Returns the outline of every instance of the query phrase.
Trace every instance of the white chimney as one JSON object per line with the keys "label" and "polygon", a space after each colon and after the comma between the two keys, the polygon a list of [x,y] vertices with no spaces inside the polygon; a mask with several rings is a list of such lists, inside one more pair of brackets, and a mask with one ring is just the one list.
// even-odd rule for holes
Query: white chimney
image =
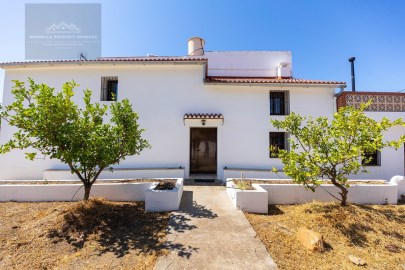
{"label": "white chimney", "polygon": [[284,76],[287,72],[288,63],[284,62],[282,62],[278,65],[277,70],[277,79],[283,79],[281,78],[286,76]]}
{"label": "white chimney", "polygon": [[193,37],[188,39],[188,55],[191,56],[200,56],[204,55],[204,47],[205,43],[204,39],[203,39],[199,37]]}

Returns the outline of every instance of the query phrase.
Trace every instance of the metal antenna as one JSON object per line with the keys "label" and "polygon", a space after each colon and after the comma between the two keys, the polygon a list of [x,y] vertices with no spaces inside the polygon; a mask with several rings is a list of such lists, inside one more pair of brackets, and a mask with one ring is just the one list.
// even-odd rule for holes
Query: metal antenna
{"label": "metal antenna", "polygon": [[81,53],[80,56],[80,60],[82,60],[82,58],[87,61],[86,57],[82,54],[84,53]]}

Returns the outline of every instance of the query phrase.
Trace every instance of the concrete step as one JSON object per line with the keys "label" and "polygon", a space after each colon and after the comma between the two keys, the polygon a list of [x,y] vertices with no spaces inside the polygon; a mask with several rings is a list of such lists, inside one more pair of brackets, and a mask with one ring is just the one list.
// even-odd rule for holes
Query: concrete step
{"label": "concrete step", "polygon": [[187,186],[222,186],[225,184],[219,179],[200,178],[196,178],[190,179],[190,178],[184,180],[184,185]]}

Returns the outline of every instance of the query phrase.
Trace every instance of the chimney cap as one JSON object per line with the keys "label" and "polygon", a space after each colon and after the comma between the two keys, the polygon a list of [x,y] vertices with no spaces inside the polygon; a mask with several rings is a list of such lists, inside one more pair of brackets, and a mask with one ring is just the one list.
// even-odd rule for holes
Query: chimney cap
{"label": "chimney cap", "polygon": [[188,39],[188,55],[195,56],[200,56],[204,55],[204,49],[205,41],[203,38],[199,37],[192,37]]}
{"label": "chimney cap", "polygon": [[189,41],[193,39],[198,39],[204,42],[202,43],[205,43],[205,40],[202,38],[197,36],[192,37],[188,38],[188,42]]}

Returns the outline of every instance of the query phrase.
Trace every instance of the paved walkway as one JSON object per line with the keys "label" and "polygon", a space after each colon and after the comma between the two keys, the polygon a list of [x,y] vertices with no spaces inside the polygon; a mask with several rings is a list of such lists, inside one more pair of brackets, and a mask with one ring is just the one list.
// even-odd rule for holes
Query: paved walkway
{"label": "paved walkway", "polygon": [[230,269],[234,270],[241,269],[277,269],[274,262],[259,239],[255,238],[256,234],[242,212],[233,208],[224,187],[212,186],[185,186],[180,209],[172,214],[169,225],[169,232],[166,244],[171,251],[167,256],[160,257],[155,266],[155,270],[170,269]]}

